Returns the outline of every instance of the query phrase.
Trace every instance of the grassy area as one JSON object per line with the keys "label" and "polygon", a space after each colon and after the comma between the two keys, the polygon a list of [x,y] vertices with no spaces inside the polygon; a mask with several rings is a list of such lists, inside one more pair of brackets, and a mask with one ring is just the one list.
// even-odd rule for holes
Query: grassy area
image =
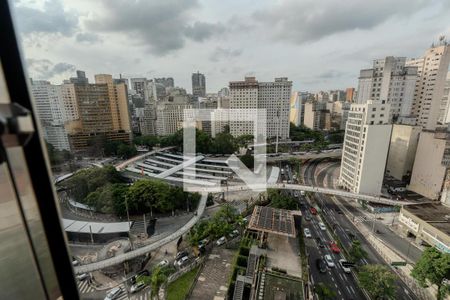
{"label": "grassy area", "polygon": [[170,300],[184,300],[186,297],[189,290],[194,282],[199,267],[195,268],[189,272],[183,275],[175,281],[169,284],[167,292],[167,299]]}

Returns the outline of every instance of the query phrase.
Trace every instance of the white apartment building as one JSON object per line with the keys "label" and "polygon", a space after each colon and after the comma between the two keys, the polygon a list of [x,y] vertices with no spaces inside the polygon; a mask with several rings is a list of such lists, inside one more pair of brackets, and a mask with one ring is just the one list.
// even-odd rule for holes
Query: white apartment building
{"label": "white apartment building", "polygon": [[61,86],[51,84],[47,81],[31,81],[31,89],[35,102],[38,118],[42,127],[44,139],[58,150],[70,150],[70,147],[67,133],[64,127],[64,124],[67,119],[65,108],[63,101],[62,90]]}
{"label": "white apartment building", "polygon": [[345,133],[339,181],[341,186],[350,191],[356,193],[375,195],[379,195],[381,191],[390,139],[392,125],[389,124],[389,115],[390,105],[382,102],[377,102],[370,100],[365,104],[352,104],[348,116]]}
{"label": "white apartment building", "polygon": [[410,123],[417,75],[417,68],[412,66],[406,66],[406,57],[395,57],[389,56],[383,59],[377,59],[373,61],[373,67],[370,69],[365,69],[361,70],[359,79],[357,103],[364,104],[367,100],[382,101],[386,101],[390,106],[390,119],[402,123]]}
{"label": "white apartment building", "polygon": [[421,58],[413,59],[407,61],[407,66],[413,66],[418,68],[418,78],[416,82],[413,106],[412,107],[412,112],[416,119],[417,124],[428,130],[434,130],[437,124],[440,112],[441,103],[444,93],[446,77],[448,72],[450,57],[450,45],[446,45],[444,41],[440,45],[429,48]]}
{"label": "white apartment building", "polygon": [[444,90],[443,95],[440,106],[440,110],[438,120],[438,125],[444,125],[450,123],[450,73],[449,71],[447,74]]}
{"label": "white apartment building", "polygon": [[193,107],[191,103],[189,103],[187,95],[178,92],[177,93],[175,89],[170,96],[166,97],[166,99],[157,103],[156,108],[156,127],[157,135],[165,136],[172,134],[181,129],[183,125],[184,113],[184,109],[192,109]]}
{"label": "white apartment building", "polygon": [[[230,109],[266,109],[267,117],[267,127],[266,138],[272,138],[277,136],[281,139],[287,139],[289,136],[289,112],[292,82],[285,78],[275,78],[274,82],[259,82],[253,77],[246,77],[244,81],[240,81],[230,82]],[[230,124],[230,133],[235,137],[246,134],[253,134],[253,126],[252,122],[240,121],[232,121]]]}

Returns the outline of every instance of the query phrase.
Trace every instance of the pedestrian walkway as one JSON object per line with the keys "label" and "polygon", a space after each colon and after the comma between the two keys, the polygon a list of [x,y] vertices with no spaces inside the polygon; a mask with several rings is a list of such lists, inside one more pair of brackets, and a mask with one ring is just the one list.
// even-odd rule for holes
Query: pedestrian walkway
{"label": "pedestrian walkway", "polygon": [[89,280],[85,280],[83,281],[78,281],[77,284],[79,293],[82,294],[90,293],[96,291],[96,289],[92,286],[89,284]]}

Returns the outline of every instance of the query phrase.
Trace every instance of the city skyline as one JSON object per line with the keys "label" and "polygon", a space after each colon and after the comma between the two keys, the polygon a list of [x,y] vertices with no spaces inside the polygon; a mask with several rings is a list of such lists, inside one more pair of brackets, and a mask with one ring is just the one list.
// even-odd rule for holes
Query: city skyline
{"label": "city skyline", "polygon": [[[424,2],[418,1],[397,1],[394,6],[388,1],[370,4],[363,18],[357,17],[360,6],[357,2],[341,3],[333,1],[323,9],[309,1],[298,3],[287,1],[276,4],[262,3],[257,8],[239,2],[239,11],[234,1],[205,6],[202,2],[191,1],[187,2],[167,1],[163,3],[149,3],[101,2],[93,4],[86,1],[68,2],[55,0],[36,4],[25,1],[17,2],[16,13],[24,44],[24,53],[28,63],[31,77],[58,83],[76,69],[85,70],[88,74],[109,73],[117,77],[121,73],[125,77],[174,77],[178,86],[191,90],[190,74],[199,70],[208,78],[207,92],[216,92],[234,78],[254,76],[264,81],[270,80],[274,77],[287,76],[294,82],[293,90],[318,91],[324,89],[344,88],[357,85],[358,70],[370,67],[370,61],[387,55],[412,57],[419,57],[426,48],[441,35],[450,34],[444,17],[450,7],[445,1]],[[140,11],[148,11],[146,18],[140,17]],[[157,12],[165,12],[166,18],[162,20]],[[166,20],[176,21],[177,26],[167,24]],[[227,11],[230,17],[223,17],[223,11]]]}

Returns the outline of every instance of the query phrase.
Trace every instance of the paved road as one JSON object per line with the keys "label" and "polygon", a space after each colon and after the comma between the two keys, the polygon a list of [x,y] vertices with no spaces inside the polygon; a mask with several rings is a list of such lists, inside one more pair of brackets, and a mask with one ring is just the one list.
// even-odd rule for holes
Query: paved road
{"label": "paved road", "polygon": [[[381,264],[385,265],[384,261],[360,233],[353,224],[349,221],[345,215],[338,213],[339,209],[337,205],[332,200],[330,196],[319,194],[315,194],[316,198],[321,207],[324,211],[324,214],[327,215],[327,220],[336,225],[336,233],[346,248],[351,244],[351,239],[347,233],[351,232],[360,240],[363,247],[368,252],[368,257],[364,262],[371,264]],[[322,161],[317,160],[309,163],[305,170],[305,179],[310,181],[313,185],[323,185],[325,179],[328,184],[332,184],[333,179],[330,175],[334,168],[338,167],[338,165],[329,164],[327,168],[323,168],[316,178],[315,176],[316,170]],[[416,299],[411,291],[401,280],[397,280],[397,299]],[[345,199],[339,199],[342,203],[346,203],[346,207],[349,205]],[[325,172],[325,176],[321,174]],[[318,181],[322,179],[322,183]]]}

